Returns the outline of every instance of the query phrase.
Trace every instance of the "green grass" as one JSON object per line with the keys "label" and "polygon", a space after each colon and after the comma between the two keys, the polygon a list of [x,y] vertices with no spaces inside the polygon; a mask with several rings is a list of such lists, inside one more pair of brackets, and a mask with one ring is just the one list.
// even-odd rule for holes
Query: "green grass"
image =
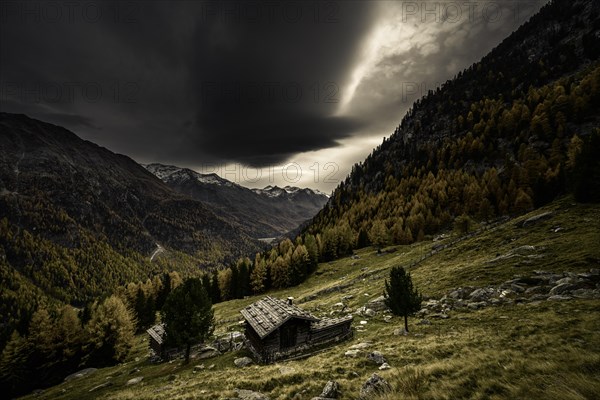
{"label": "green grass", "polygon": [[[373,318],[355,317],[355,326],[362,319],[368,320],[365,332],[356,332],[354,340],[337,345],[309,358],[266,366],[234,367],[233,360],[246,352],[229,353],[210,360],[192,361],[187,367],[176,362],[153,365],[146,362],[147,344],[144,336],[138,336],[134,351],[126,364],[100,370],[89,377],[56,386],[35,397],[39,399],[217,399],[234,397],[234,388],[262,391],[273,399],[311,398],[318,395],[328,379],[338,380],[342,390],[342,399],[356,399],[361,386],[377,368],[365,359],[344,357],[344,353],[351,344],[368,341],[386,356],[393,369],[379,373],[393,386],[393,393],[382,395],[380,399],[594,399],[600,392],[600,300],[572,300],[561,302],[543,302],[485,308],[477,311],[452,311],[448,320],[431,320],[432,325],[418,325],[415,318],[409,320],[411,335],[395,337],[392,332],[402,324],[398,317],[386,324],[381,314]],[[569,199],[563,199],[528,216],[548,210],[555,212],[552,218],[524,228],[517,228],[515,224],[527,216],[512,220],[496,229],[462,242],[429,258],[411,270],[416,285],[425,295],[438,298],[455,287],[497,284],[519,275],[525,276],[536,270],[558,272],[587,270],[600,267],[600,206],[576,205]],[[316,273],[303,284],[295,288],[268,293],[280,297],[294,296],[299,301],[338,285],[347,288],[321,295],[300,305],[321,316],[329,315],[333,305],[344,296],[353,295],[347,303],[353,310],[382,293],[384,280],[391,266],[409,264],[431,249],[432,241],[409,246],[397,246],[394,253],[378,256],[372,248],[358,251],[359,260],[348,258],[320,265]],[[216,319],[223,321],[217,328],[218,333],[239,329],[239,310],[258,298],[250,298],[222,303],[215,306]],[[493,263],[487,261],[523,245],[535,245],[538,258],[506,259]],[[141,375],[145,379],[137,386],[125,386],[127,380]],[[193,374],[193,366],[201,363],[215,367]],[[91,388],[109,380],[114,384],[91,394]],[[555,233],[550,229],[559,225],[563,230]],[[141,372],[129,374],[134,368],[140,368]]]}

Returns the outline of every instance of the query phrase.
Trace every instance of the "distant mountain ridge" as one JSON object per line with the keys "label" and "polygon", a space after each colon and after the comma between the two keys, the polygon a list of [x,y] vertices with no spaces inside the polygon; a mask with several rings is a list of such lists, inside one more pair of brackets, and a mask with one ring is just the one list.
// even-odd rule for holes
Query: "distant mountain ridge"
{"label": "distant mountain ridge", "polygon": [[[13,329],[15,321],[21,320],[39,304],[54,301],[81,305],[128,282],[144,281],[155,274],[176,270],[184,276],[197,275],[200,269],[228,265],[239,257],[259,250],[264,247],[244,226],[215,214],[206,204],[178,193],[130,158],[81,139],[67,129],[18,114],[0,113],[0,280],[3,284],[0,293],[0,343]],[[158,255],[156,248],[165,248]]]}
{"label": "distant mountain ridge", "polygon": [[328,200],[328,196],[320,191],[307,188],[268,186],[262,189],[250,189],[220,177],[215,174],[202,174],[190,169],[156,163],[144,165],[144,167],[176,191],[209,205],[213,211],[223,218],[230,219],[243,226],[256,238],[278,237],[296,228],[316,214]]}

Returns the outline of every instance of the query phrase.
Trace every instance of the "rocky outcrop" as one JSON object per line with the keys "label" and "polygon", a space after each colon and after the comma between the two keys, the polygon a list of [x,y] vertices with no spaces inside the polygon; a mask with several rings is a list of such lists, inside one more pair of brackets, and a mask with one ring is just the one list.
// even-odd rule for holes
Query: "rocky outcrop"
{"label": "rocky outcrop", "polygon": [[377,395],[385,393],[391,391],[391,387],[389,383],[375,372],[363,385],[360,391],[360,400],[367,400],[372,398]]}
{"label": "rocky outcrop", "polygon": [[588,272],[582,273],[565,272],[560,274],[544,271],[536,271],[530,276],[518,276],[499,285],[493,285],[478,288],[469,286],[454,289],[440,299],[430,299],[424,302],[418,315],[422,317],[427,316],[421,323],[426,324],[430,319],[439,318],[448,318],[450,310],[476,310],[490,306],[506,304],[524,303],[538,301],[550,301],[576,299],[600,299],[600,269],[592,269]]}

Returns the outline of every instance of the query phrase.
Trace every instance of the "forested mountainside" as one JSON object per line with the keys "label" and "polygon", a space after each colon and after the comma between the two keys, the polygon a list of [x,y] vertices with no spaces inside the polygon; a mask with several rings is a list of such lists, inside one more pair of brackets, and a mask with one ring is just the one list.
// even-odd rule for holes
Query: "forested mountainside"
{"label": "forested mountainside", "polygon": [[249,189],[222,178],[215,174],[202,174],[189,169],[153,163],[144,167],[161,179],[171,188],[190,197],[207,204],[216,214],[230,221],[234,221],[243,226],[256,238],[268,238],[279,237],[296,228],[304,222],[312,218],[324,205],[329,198],[323,193],[306,188],[289,187],[283,188],[269,186],[263,189]]}
{"label": "forested mountainside", "polygon": [[198,273],[198,269],[223,265],[260,248],[259,243],[251,238],[245,227],[217,216],[204,204],[176,192],[128,157],[111,152],[90,142],[82,140],[66,129],[20,115],[0,113],[0,281],[2,285],[0,300],[1,329],[0,344],[4,342],[17,323],[27,324],[31,313],[40,302],[55,301],[81,305],[128,282],[145,280],[157,273],[175,270],[185,276]]}
{"label": "forested mountainside", "polygon": [[[395,131],[365,161],[354,166],[351,174],[336,190],[327,205],[304,231],[322,236],[326,258],[335,258],[353,247],[361,247],[369,243],[411,243],[450,225],[459,215],[486,221],[497,216],[521,212],[546,203],[558,195],[572,190],[580,201],[599,200],[600,168],[596,157],[599,152],[600,71],[598,59],[600,52],[600,3],[590,0],[556,0],[543,7],[541,11],[481,60],[414,104]],[[341,244],[343,237],[357,237],[357,243]]]}
{"label": "forested mountainside", "polygon": [[478,222],[484,223],[502,216],[520,214],[544,204],[561,195],[573,193],[579,201],[600,201],[600,130],[600,63],[598,59],[600,16],[597,4],[587,0],[571,2],[559,0],[548,4],[535,16],[479,62],[414,104],[392,136],[384,141],[365,161],[354,166],[350,175],[336,190],[325,207],[303,228],[294,241],[287,239],[252,259],[242,258],[234,265],[215,274],[213,281],[218,281],[221,291],[211,290],[214,302],[296,285],[310,276],[318,261],[331,261],[368,245],[410,244],[452,228],[467,234]]}

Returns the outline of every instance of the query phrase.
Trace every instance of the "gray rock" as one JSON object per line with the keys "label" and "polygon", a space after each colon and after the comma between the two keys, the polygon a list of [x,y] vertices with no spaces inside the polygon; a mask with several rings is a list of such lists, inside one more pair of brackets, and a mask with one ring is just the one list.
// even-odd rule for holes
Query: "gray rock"
{"label": "gray rock", "polygon": [[63,380],[66,382],[76,379],[79,379],[92,374],[96,372],[98,370],[95,368],[87,368],[69,375]]}
{"label": "gray rock", "polygon": [[194,366],[193,371],[193,372],[197,372],[205,369],[205,368],[204,364],[202,364]]}
{"label": "gray rock", "polygon": [[374,317],[376,314],[376,312],[372,309],[368,308],[364,310],[363,315],[370,317]]}
{"label": "gray rock", "polygon": [[143,377],[136,377],[127,381],[126,385],[134,385],[139,383],[145,378]]}
{"label": "gray rock", "polygon": [[397,336],[401,336],[409,334],[404,330],[406,329],[403,328],[398,328],[393,331],[393,335]]}
{"label": "gray rock", "polygon": [[525,294],[527,295],[540,294],[547,292],[547,288],[546,290],[543,286],[534,286],[525,290]]}
{"label": "gray rock", "polygon": [[423,319],[416,324],[421,325],[431,325],[431,324],[430,320],[427,319]]}
{"label": "gray rock", "polygon": [[560,283],[553,287],[550,291],[550,295],[560,295],[570,291],[578,288],[578,286],[570,283]]}
{"label": "gray rock", "polygon": [[250,390],[240,389],[236,389],[236,392],[239,400],[270,400],[269,397],[259,392],[255,392]]}
{"label": "gray rock", "polygon": [[102,389],[105,388],[109,387],[113,385],[113,383],[109,381],[96,386],[90,389],[89,392],[94,392]]}
{"label": "gray rock", "polygon": [[381,352],[377,351],[373,351],[367,355],[367,359],[374,363],[378,365],[382,365],[383,364],[387,361]]}
{"label": "gray rock", "polygon": [[388,308],[386,304],[385,303],[385,296],[381,296],[371,300],[367,303],[367,307],[375,311],[381,311],[388,310]]}
{"label": "gray rock", "polygon": [[449,297],[453,299],[467,299],[472,292],[473,292],[473,288],[469,287],[464,287],[466,288],[459,288],[451,292],[448,296]]}
{"label": "gray rock", "polygon": [[573,284],[578,282],[579,280],[575,278],[571,277],[565,277],[561,279],[560,278],[557,282],[556,280],[556,285],[565,284]]}
{"label": "gray rock", "polygon": [[359,356],[361,352],[361,350],[357,349],[353,349],[345,352],[344,355],[347,357],[351,357],[355,358]]}
{"label": "gray rock", "polygon": [[374,373],[363,385],[360,391],[360,399],[365,400],[370,399],[377,395],[386,393],[392,390],[390,384],[376,373]]}
{"label": "gray rock", "polygon": [[240,358],[236,358],[234,361],[234,364],[238,367],[245,367],[249,365],[253,364],[253,360],[249,357],[244,357]]}
{"label": "gray rock", "polygon": [[534,295],[530,297],[530,301],[537,301],[546,300],[549,296],[546,294],[534,294]]}
{"label": "gray rock", "polygon": [[531,217],[517,224],[518,227],[525,227],[550,218],[553,216],[553,212],[545,212]]}
{"label": "gray rock", "polygon": [[537,249],[533,246],[529,245],[525,245],[514,249],[509,253],[520,255],[526,255],[531,253],[535,251]]}
{"label": "gray rock", "polygon": [[339,384],[335,381],[328,381],[324,387],[320,395],[321,398],[326,398],[337,399],[340,393],[339,388]]}
{"label": "gray rock", "polygon": [[448,315],[444,313],[437,313],[429,315],[430,318],[441,319],[446,319],[450,318],[449,315]]}
{"label": "gray rock", "polygon": [[379,370],[387,370],[391,368],[391,366],[386,362],[384,362],[379,368]]}
{"label": "gray rock", "polygon": [[600,290],[579,289],[572,291],[571,293],[574,297],[584,299],[593,299],[600,298]]}
{"label": "gray rock", "polygon": [[548,301],[557,301],[566,300],[570,300],[571,298],[570,296],[560,295],[554,295],[547,298]]}
{"label": "gray rock", "polygon": [[295,372],[296,371],[294,368],[287,366],[284,365],[279,367],[279,372],[284,375],[287,374],[291,374]]}
{"label": "gray rock", "polygon": [[481,302],[474,302],[468,303],[467,307],[470,309],[475,310],[477,310],[483,308],[487,306],[487,303],[483,301],[479,301]]}
{"label": "gray rock", "polygon": [[221,351],[220,353],[216,348],[208,346],[209,347],[204,347],[203,349],[199,350],[198,354],[196,355],[196,359],[207,359],[215,357],[221,355]]}
{"label": "gray rock", "polygon": [[522,278],[517,278],[509,282],[512,284],[514,284],[522,286],[534,286],[541,285],[544,281],[545,280],[539,277],[520,277]]}
{"label": "gray rock", "polygon": [[516,293],[521,293],[525,292],[525,288],[523,286],[516,284],[511,284],[510,289]]}
{"label": "gray rock", "polygon": [[368,348],[371,346],[371,343],[365,342],[360,342],[362,343],[355,344],[349,347],[349,349],[353,350],[354,349],[358,349],[360,350]]}
{"label": "gray rock", "polygon": [[470,293],[469,298],[473,301],[478,302],[486,300],[490,297],[490,292],[486,289],[481,288],[475,290]]}

